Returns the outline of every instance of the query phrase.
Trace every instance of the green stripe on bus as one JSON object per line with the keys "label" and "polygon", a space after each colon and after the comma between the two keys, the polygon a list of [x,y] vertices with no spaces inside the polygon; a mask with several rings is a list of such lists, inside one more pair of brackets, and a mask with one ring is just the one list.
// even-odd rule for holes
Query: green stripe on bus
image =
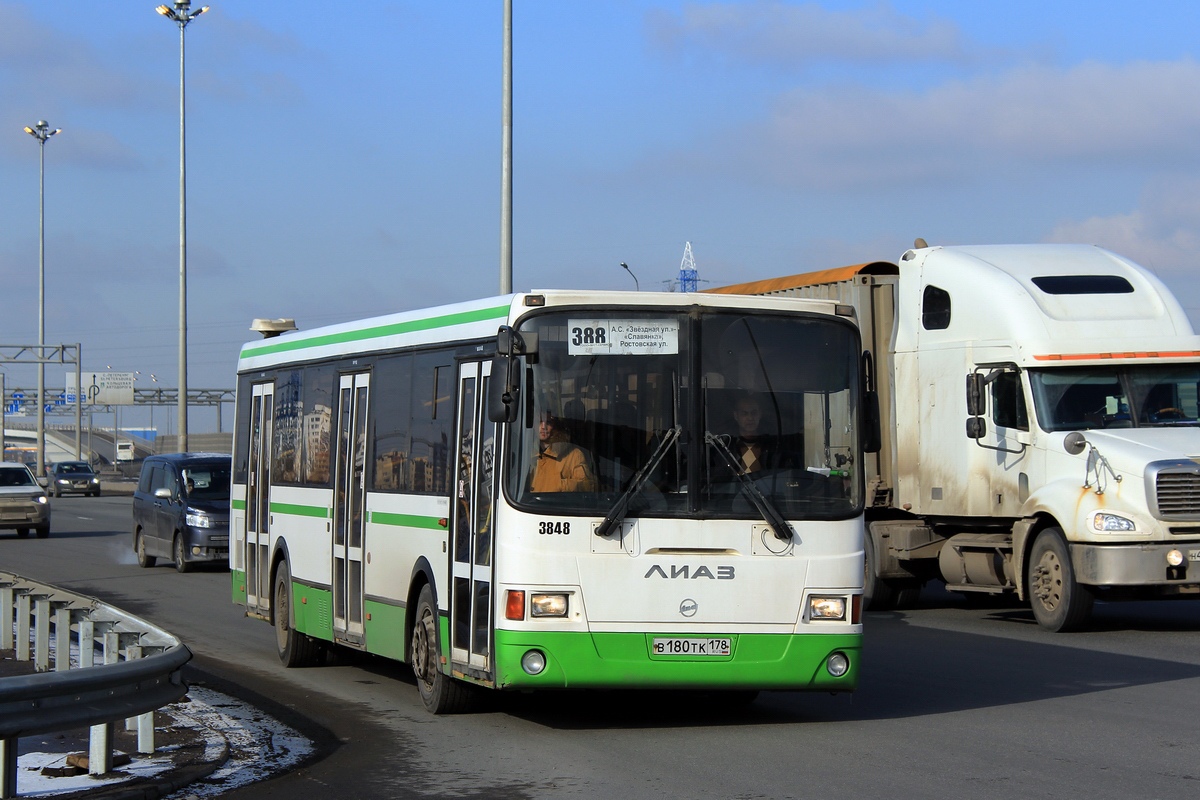
{"label": "green stripe on bus", "polygon": [[302,339],[290,337],[281,337],[269,344],[250,346],[243,349],[240,357],[245,358],[373,339],[505,317],[509,314],[510,306],[495,307],[396,323]]}
{"label": "green stripe on bus", "polygon": [[246,510],[247,505],[245,500],[237,499],[231,499],[231,508],[235,510]]}
{"label": "green stripe on bus", "polygon": [[327,518],[331,517],[331,508],[323,506],[312,506],[297,504],[272,502],[269,506],[270,512],[297,516]]}
{"label": "green stripe on bus", "polygon": [[247,604],[246,578],[244,571],[238,570],[230,570],[232,598],[234,604],[244,606]]}
{"label": "green stripe on bus", "polygon": [[[857,685],[861,658],[862,634],[739,634],[728,637],[734,640],[732,657],[715,658],[656,656],[651,653],[651,641],[656,635],[709,638],[709,634],[696,634],[681,630],[671,634],[567,632],[495,630],[495,686],[504,689],[620,688],[624,687],[727,690],[795,690],[852,691]],[[546,669],[534,677],[526,673],[520,664],[523,654],[534,649],[546,655]],[[848,657],[850,669],[837,679],[826,670],[826,660],[836,651]]]}
{"label": "green stripe on bus", "polygon": [[370,522],[385,525],[410,527],[437,530],[444,530],[445,526],[440,523],[440,518],[416,515],[385,512],[370,512]]}
{"label": "green stripe on bus", "polygon": [[406,606],[387,604],[376,601],[364,600],[364,625],[366,651],[385,657],[401,661],[405,661],[406,629]]}

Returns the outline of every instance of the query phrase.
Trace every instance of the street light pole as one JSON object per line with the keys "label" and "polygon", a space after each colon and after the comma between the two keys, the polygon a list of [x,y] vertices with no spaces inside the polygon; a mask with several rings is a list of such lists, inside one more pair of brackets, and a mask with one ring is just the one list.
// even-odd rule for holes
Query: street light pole
{"label": "street light pole", "polygon": [[205,6],[194,12],[190,10],[190,0],[175,0],[173,8],[162,4],[156,8],[157,13],[173,21],[178,25],[180,33],[180,205],[179,338],[178,451],[184,452],[188,450],[187,395],[187,298],[186,263],[186,190],[185,125],[185,41],[184,30],[191,21],[208,10],[210,6]]}
{"label": "street light pole", "polygon": [[502,173],[500,295],[512,293],[512,108],[512,0],[504,0],[502,88]]}
{"label": "street light pole", "polygon": [[45,475],[45,351],[45,268],[44,203],[45,143],[50,137],[59,133],[61,129],[50,130],[48,123],[40,119],[33,128],[27,126],[23,129],[39,141],[40,159],[39,224],[39,323],[38,346],[37,425],[37,474],[39,478]]}
{"label": "street light pole", "polygon": [[626,270],[631,276],[635,281],[635,291],[640,291],[640,285],[636,277],[628,265],[624,262],[620,262],[620,266]]}

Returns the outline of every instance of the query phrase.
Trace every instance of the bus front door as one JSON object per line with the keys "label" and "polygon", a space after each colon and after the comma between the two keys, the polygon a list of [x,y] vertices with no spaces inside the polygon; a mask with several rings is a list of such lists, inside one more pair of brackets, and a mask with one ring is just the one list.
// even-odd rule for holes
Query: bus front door
{"label": "bus front door", "polygon": [[452,510],[453,551],[450,605],[451,633],[451,657],[453,669],[487,682],[493,678],[490,644],[493,600],[492,596],[493,512],[495,481],[496,425],[487,419],[485,402],[491,362],[470,362],[460,365],[457,417],[457,452]]}
{"label": "bus front door", "polygon": [[249,440],[245,522],[244,563],[248,611],[264,615],[270,613],[271,591],[270,558],[270,526],[269,497],[271,477],[271,453],[273,410],[273,383],[256,384],[252,388]]}
{"label": "bus front door", "polygon": [[365,504],[366,428],[368,405],[369,373],[355,373],[340,376],[335,463],[332,554],[333,572],[333,634],[334,640],[360,646],[364,639],[363,559],[365,526],[364,513]]}

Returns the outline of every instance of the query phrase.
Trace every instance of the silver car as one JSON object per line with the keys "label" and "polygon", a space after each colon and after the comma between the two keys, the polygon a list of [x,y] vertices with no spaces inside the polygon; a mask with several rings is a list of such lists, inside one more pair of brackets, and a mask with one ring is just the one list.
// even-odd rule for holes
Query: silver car
{"label": "silver car", "polygon": [[45,491],[38,483],[29,467],[22,463],[0,462],[0,529],[15,529],[18,537],[26,537],[32,528],[40,539],[49,536],[51,512],[49,500]]}

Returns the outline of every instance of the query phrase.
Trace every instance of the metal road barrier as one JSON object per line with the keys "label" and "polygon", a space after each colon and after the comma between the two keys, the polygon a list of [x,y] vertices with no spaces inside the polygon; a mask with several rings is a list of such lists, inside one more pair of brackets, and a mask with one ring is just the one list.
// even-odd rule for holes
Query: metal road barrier
{"label": "metal road barrier", "polygon": [[[95,599],[0,571],[0,651],[14,651],[17,661],[31,661],[35,673],[0,678],[0,798],[17,797],[17,738],[90,726],[88,773],[101,774],[112,770],[112,740],[115,721],[125,719],[128,730],[138,730],[138,752],[153,753],[153,711],[183,697],[188,692],[180,671],[192,653],[173,635],[145,621]],[[77,665],[72,668],[73,633]]]}

